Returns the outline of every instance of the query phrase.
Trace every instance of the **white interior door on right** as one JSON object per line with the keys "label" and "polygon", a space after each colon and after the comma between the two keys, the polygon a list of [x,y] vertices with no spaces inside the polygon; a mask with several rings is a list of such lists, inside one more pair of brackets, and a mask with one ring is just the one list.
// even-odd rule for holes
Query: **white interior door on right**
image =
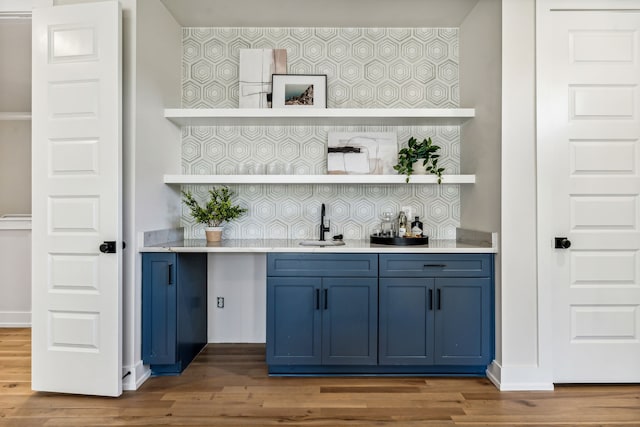
{"label": "white interior door on right", "polygon": [[[628,2],[638,9],[612,10],[603,9],[597,10],[568,10],[557,6],[563,2],[542,0],[538,3],[538,90],[539,280],[551,289],[553,320],[553,357],[554,383],[640,382],[640,198],[640,1]],[[581,4],[588,7],[599,2],[589,1]],[[559,241],[557,249],[555,237],[568,239]]]}

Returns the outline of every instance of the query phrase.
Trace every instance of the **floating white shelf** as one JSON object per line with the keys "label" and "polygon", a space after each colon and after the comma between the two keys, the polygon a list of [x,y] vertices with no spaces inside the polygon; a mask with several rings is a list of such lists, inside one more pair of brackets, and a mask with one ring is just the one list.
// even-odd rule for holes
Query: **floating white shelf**
{"label": "floating white shelf", "polygon": [[[405,175],[400,175],[164,175],[164,184],[405,184]],[[442,184],[473,184],[476,180],[475,175],[443,175]],[[412,175],[409,184],[437,184],[437,177],[433,175]]]}
{"label": "floating white shelf", "polygon": [[26,121],[31,120],[32,116],[30,112],[0,112],[0,121]]}
{"label": "floating white shelf", "polygon": [[208,109],[197,108],[193,109],[165,109],[165,117],[176,124],[182,126],[244,125],[293,125],[297,124],[318,125],[399,125],[444,124],[458,125],[475,116],[475,108],[399,108],[395,109],[375,108],[341,108],[319,109],[294,108],[272,109]]}

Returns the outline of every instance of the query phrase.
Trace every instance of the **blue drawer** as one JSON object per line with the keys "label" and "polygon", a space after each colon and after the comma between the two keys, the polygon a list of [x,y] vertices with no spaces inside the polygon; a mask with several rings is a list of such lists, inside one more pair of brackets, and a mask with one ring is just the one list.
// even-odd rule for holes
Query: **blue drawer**
{"label": "blue drawer", "polygon": [[488,277],[492,275],[493,254],[379,254],[380,270],[380,277]]}
{"label": "blue drawer", "polygon": [[378,273],[378,254],[327,253],[269,253],[267,256],[267,276],[290,276],[301,277],[305,276],[338,277],[377,277]]}

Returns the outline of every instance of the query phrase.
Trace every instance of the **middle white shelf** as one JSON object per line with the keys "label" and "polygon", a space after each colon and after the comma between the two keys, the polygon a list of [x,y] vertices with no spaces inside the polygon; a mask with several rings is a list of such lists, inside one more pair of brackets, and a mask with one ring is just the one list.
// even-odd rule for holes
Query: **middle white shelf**
{"label": "middle white shelf", "polygon": [[[164,175],[164,184],[379,184],[406,184],[404,175]],[[474,184],[477,176],[470,174],[465,175],[443,175],[441,184]],[[409,184],[437,184],[437,177],[433,175],[412,175]]]}

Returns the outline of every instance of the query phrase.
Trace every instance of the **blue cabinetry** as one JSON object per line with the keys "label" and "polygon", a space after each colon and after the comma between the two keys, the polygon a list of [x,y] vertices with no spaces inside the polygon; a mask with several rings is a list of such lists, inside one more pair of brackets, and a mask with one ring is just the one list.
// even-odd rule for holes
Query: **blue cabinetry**
{"label": "blue cabinetry", "polygon": [[493,301],[493,256],[489,254],[380,254],[380,317],[379,334],[380,338],[379,361],[381,365],[432,365],[438,368],[433,371],[482,373],[493,357],[494,340]]}
{"label": "blue cabinetry", "polygon": [[203,253],[143,253],[142,258],[142,362],[150,365],[153,375],[169,374],[181,373],[207,343],[207,255]]}
{"label": "blue cabinetry", "polygon": [[267,278],[267,361],[271,374],[329,374],[333,373],[356,374],[460,374],[483,375],[493,356],[494,341],[493,284],[493,254],[297,254],[279,253],[268,255]]}
{"label": "blue cabinetry", "polygon": [[270,366],[371,365],[377,364],[377,255],[361,254],[290,254],[268,254],[267,303],[267,362]]}

